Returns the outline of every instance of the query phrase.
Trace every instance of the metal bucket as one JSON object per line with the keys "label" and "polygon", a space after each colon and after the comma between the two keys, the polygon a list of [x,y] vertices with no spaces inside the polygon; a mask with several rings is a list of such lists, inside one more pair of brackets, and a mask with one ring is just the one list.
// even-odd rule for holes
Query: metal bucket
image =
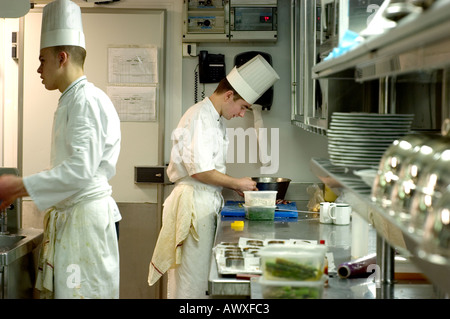
{"label": "metal bucket", "polygon": [[253,177],[252,179],[257,182],[256,188],[257,186],[258,190],[265,190],[278,191],[276,199],[284,200],[288,187],[291,181],[292,180],[287,178],[267,177]]}

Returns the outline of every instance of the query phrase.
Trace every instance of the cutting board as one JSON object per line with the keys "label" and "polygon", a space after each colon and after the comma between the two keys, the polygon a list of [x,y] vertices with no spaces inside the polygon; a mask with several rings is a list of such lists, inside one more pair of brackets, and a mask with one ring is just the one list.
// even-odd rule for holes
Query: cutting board
{"label": "cutting board", "polygon": [[[243,204],[245,203],[242,201],[226,201],[225,205],[220,213],[224,217],[245,217],[245,210]],[[275,218],[281,217],[284,218],[298,218],[298,212],[286,211],[281,211],[275,210]],[[297,210],[297,206],[295,202],[291,202],[286,204],[277,204],[277,208],[280,209],[293,210]]]}

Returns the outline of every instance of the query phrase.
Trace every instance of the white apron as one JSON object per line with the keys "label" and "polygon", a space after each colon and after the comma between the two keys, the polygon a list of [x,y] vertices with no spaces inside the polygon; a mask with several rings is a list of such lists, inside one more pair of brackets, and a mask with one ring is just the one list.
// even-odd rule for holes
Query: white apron
{"label": "white apron", "polygon": [[99,198],[93,198],[81,201],[71,206],[51,208],[46,214],[44,238],[41,253],[36,284],[36,288],[40,291],[40,298],[71,299],[119,299],[119,257],[118,244],[115,226],[114,217],[118,210],[116,203],[110,196],[103,196],[99,193]]}
{"label": "white apron", "polygon": [[217,214],[223,205],[223,199],[221,193],[215,188],[198,182],[191,178],[186,178],[179,182],[164,203],[163,224],[149,268],[149,285],[153,284],[168,270],[168,291],[167,298],[172,299],[186,299],[190,298],[197,299],[207,298],[208,282],[208,277],[216,226]]}

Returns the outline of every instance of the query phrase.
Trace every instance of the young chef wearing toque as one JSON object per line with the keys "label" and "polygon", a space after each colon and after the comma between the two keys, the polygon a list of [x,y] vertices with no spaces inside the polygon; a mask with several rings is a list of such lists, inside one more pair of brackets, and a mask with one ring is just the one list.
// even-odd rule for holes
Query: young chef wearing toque
{"label": "young chef wearing toque", "polygon": [[170,180],[175,183],[175,187],[164,203],[163,223],[149,267],[149,284],[154,285],[162,275],[168,271],[168,298],[205,298],[208,287],[208,275],[216,223],[216,217],[223,205],[221,191],[223,187],[232,189],[243,195],[242,192],[248,190],[256,190],[256,184],[250,177],[236,178],[226,175],[226,161],[228,141],[224,119],[228,120],[235,117],[243,117],[245,113],[258,98],[280,78],[263,57],[258,55],[239,68],[235,68],[220,82],[212,95],[188,109],[181,119],[176,130],[172,134],[173,146],[167,173]]}
{"label": "young chef wearing toque", "polygon": [[76,4],[68,0],[57,0],[44,7],[42,22],[39,72],[46,90],[58,90],[62,93],[54,117],[51,153],[51,169],[24,178],[8,175],[0,176],[0,198],[3,202],[1,209],[19,197],[30,196],[40,210],[48,209],[44,218],[44,237],[39,264],[36,287],[40,292],[41,298],[119,298],[119,260],[118,245],[115,224],[121,218],[117,205],[111,196],[112,190],[108,181],[115,173],[115,167],[119,155],[121,135],[119,118],[112,103],[106,94],[87,81],[83,69],[84,60],[86,52],[80,9]]}

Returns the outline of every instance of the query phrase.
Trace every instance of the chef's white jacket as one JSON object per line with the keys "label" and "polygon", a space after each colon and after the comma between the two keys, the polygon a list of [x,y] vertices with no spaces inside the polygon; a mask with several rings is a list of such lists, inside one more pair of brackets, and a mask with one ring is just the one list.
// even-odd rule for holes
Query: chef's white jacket
{"label": "chef's white jacket", "polygon": [[30,196],[40,210],[48,209],[44,234],[45,241],[41,250],[40,265],[37,277],[36,287],[41,291],[41,297],[68,298],[119,298],[119,257],[117,237],[114,223],[121,219],[116,203],[111,197],[112,189],[108,181],[115,173],[115,167],[119,155],[121,138],[120,121],[114,106],[106,94],[92,84],[83,76],[72,83],[62,94],[54,117],[51,153],[51,169],[24,178],[24,184]]}
{"label": "chef's white jacket", "polygon": [[226,173],[226,162],[227,150],[229,142],[226,132],[226,126],[223,118],[219,114],[208,97],[188,109],[181,119],[176,130],[172,134],[173,147],[171,153],[171,159],[167,171],[170,181],[175,182],[183,178],[194,174],[212,170],[216,170],[222,173]]}
{"label": "chef's white jacket", "polygon": [[[61,205],[65,202],[75,203],[82,199],[101,192],[111,194],[111,187],[107,182],[115,173],[115,169],[120,150],[121,135],[119,118],[113,104],[107,95],[91,83],[83,76],[74,82],[64,91],[59,100],[59,104],[54,116],[51,151],[51,169],[40,172],[30,176],[24,177],[24,183],[28,193],[38,208],[42,211],[51,207]],[[116,214],[116,221],[120,219],[120,215]]]}

